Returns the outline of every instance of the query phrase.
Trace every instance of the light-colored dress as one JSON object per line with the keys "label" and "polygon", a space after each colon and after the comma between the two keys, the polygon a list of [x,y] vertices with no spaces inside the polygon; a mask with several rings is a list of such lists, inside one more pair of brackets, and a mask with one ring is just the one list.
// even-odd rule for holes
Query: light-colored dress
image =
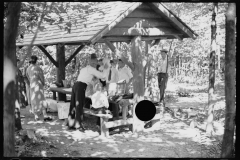
{"label": "light-colored dress", "polygon": [[27,75],[30,81],[30,97],[32,110],[34,113],[38,112],[43,108],[41,107],[47,108],[47,105],[44,94],[44,77],[42,69],[37,65],[33,65],[33,64],[29,66],[27,70]]}

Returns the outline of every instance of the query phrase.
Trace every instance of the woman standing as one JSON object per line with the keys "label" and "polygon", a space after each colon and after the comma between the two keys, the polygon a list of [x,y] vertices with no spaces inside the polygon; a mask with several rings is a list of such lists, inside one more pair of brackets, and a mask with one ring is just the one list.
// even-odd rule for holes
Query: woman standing
{"label": "woman standing", "polygon": [[25,85],[26,91],[27,103],[30,108],[31,111],[31,107],[30,92],[30,82],[26,74],[27,70],[27,69],[29,66],[29,61],[26,66],[25,65],[23,74]]}
{"label": "woman standing", "polygon": [[44,84],[45,84],[43,72],[41,68],[36,64],[38,59],[37,57],[33,55],[30,60],[31,65],[27,68],[27,72],[26,74],[30,82],[30,97],[31,105],[32,109],[31,109],[35,117],[35,120],[38,120],[38,115],[39,111],[41,113],[42,111],[44,118],[44,120],[52,120],[52,118],[51,117],[47,115],[46,111],[47,107],[47,105],[44,94]]}

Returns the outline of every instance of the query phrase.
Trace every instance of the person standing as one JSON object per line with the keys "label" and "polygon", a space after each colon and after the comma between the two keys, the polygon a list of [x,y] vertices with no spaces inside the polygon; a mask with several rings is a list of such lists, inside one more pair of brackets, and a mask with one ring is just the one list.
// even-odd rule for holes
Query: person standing
{"label": "person standing", "polygon": [[133,75],[130,69],[130,68],[127,67],[121,59],[119,59],[118,64],[119,69],[118,70],[119,79],[118,83],[120,86],[121,90],[125,90],[123,91],[125,95],[126,91],[128,94],[128,89],[133,77]]}
{"label": "person standing", "polygon": [[27,70],[27,68],[28,68],[30,63],[28,63],[24,68],[24,70],[23,75],[26,89],[26,93],[27,103],[31,110],[31,106],[30,93],[30,82],[27,76],[27,72],[26,74]]}
{"label": "person standing", "polygon": [[163,105],[165,107],[164,95],[166,87],[167,87],[167,83],[168,79],[169,69],[171,67],[167,66],[169,65],[168,60],[168,53],[167,55],[168,51],[165,49],[161,50],[160,49],[161,57],[162,57],[158,65],[159,67],[157,69],[158,80],[158,84],[160,91],[160,101],[159,101],[161,105]]}
{"label": "person standing", "polygon": [[37,56],[33,55],[30,60],[31,65],[27,68],[26,75],[30,82],[31,108],[31,110],[35,117],[35,120],[39,120],[38,115],[42,113],[44,118],[44,121],[51,121],[52,119],[52,117],[47,115],[47,103],[44,94],[44,87],[45,83],[43,71],[37,64],[37,60],[38,60]]}
{"label": "person standing", "polygon": [[114,60],[110,60],[110,70],[107,81],[106,80],[107,84],[107,88],[109,97],[110,96],[112,96],[116,95],[117,91],[117,83],[119,79],[118,71],[115,67]]}
{"label": "person standing", "polygon": [[[67,123],[68,128],[71,129],[78,129],[84,131],[85,131],[85,129],[82,123],[83,119],[83,109],[85,101],[85,92],[87,87],[91,82],[94,77],[100,78],[101,79],[105,79],[107,76],[107,72],[102,71],[104,72],[97,71],[96,67],[98,63],[96,54],[91,54],[89,61],[89,65],[88,65],[80,70],[79,75],[77,79],[77,81],[72,88],[71,100],[70,105],[69,113]],[[106,66],[103,67],[106,68]]]}

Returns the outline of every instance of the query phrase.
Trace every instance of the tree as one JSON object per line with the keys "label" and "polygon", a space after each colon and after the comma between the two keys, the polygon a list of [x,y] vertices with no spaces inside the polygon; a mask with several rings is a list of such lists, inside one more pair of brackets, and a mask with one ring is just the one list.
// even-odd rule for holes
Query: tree
{"label": "tree", "polygon": [[223,140],[222,145],[221,158],[232,158],[233,156],[234,135],[235,129],[236,103],[235,105],[236,99],[236,47],[236,4],[234,3],[229,3],[228,8],[226,14],[226,37],[225,66],[225,97],[226,101],[225,126]]}
{"label": "tree", "polygon": [[214,98],[214,92],[215,74],[215,66],[216,48],[216,30],[217,26],[216,25],[216,21],[217,7],[217,3],[214,3],[213,6],[212,20],[211,27],[211,50],[210,54],[209,71],[209,81],[208,98],[208,115],[206,129],[206,133],[211,134],[212,136],[213,128],[213,121],[214,101],[213,96]]}
{"label": "tree", "polygon": [[8,13],[6,13],[7,18],[6,23],[4,27],[4,156],[8,156],[7,157],[11,156],[15,156],[15,149],[14,144],[15,140],[14,136],[15,126],[14,114],[16,99],[16,76],[15,78],[16,72],[16,39],[17,33],[20,14],[21,4],[20,2],[9,2],[8,5]]}

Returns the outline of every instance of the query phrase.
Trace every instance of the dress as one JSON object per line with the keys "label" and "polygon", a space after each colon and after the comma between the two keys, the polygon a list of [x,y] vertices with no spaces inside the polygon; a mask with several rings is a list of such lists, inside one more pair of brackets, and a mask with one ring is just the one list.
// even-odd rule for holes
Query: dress
{"label": "dress", "polygon": [[46,108],[47,106],[47,104],[45,100],[44,91],[44,77],[42,69],[38,66],[33,64],[29,66],[27,70],[27,76],[30,81],[30,97],[32,110],[34,113],[39,112],[42,108],[42,107]]}

